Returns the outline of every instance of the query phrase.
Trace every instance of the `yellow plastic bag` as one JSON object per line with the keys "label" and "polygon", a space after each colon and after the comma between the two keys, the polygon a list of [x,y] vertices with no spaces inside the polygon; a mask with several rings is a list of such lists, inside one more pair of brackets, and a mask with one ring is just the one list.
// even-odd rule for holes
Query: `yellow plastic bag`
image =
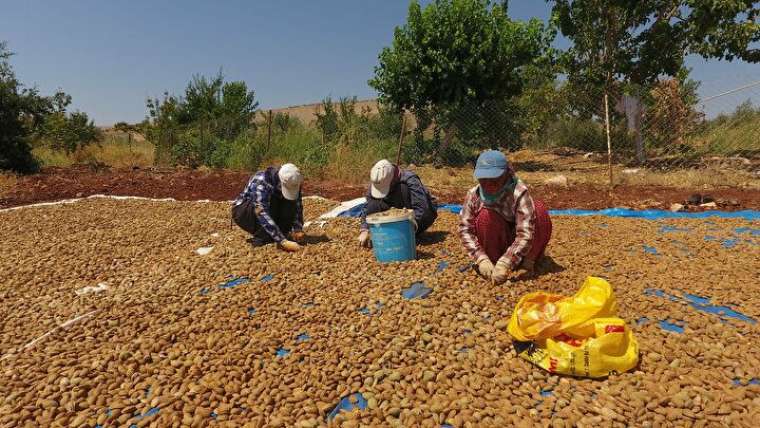
{"label": "yellow plastic bag", "polygon": [[617,317],[617,305],[610,284],[602,278],[588,277],[578,292],[572,298],[541,292],[530,293],[520,299],[509,323],[508,330],[515,340],[515,347],[519,356],[552,373],[589,377],[601,377],[630,370],[638,364],[639,345],[624,321]]}

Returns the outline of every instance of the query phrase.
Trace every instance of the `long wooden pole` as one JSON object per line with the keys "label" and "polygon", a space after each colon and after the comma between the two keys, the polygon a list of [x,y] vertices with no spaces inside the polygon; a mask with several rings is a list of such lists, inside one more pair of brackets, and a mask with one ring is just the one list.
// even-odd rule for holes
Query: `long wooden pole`
{"label": "long wooden pole", "polygon": [[267,153],[269,153],[270,148],[271,144],[272,124],[272,110],[268,110],[267,127]]}
{"label": "long wooden pole", "polygon": [[406,115],[403,109],[401,113],[402,117],[402,122],[398,148],[397,152],[396,161],[396,165],[400,164],[402,148],[404,138],[406,129]]}
{"label": "long wooden pole", "polygon": [[610,124],[609,111],[608,94],[606,90],[604,96],[605,108],[605,112],[606,134],[607,138],[608,158],[609,184],[611,188],[613,185],[613,179],[611,145]]}

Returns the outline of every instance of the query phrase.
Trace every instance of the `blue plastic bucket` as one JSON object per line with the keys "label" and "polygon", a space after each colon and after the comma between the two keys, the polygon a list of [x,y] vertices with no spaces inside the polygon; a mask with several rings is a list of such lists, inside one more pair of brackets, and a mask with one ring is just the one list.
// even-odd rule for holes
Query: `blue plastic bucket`
{"label": "blue plastic bucket", "polygon": [[379,262],[384,263],[412,260],[416,258],[416,243],[414,227],[412,223],[413,211],[408,212],[400,215],[393,216],[388,213],[380,213],[373,215],[367,216],[367,222],[370,229],[374,255]]}

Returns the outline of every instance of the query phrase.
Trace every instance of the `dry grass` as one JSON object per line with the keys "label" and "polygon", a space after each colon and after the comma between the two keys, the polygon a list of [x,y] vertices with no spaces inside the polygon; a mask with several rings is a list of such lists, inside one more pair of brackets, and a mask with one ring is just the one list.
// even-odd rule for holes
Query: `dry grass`
{"label": "dry grass", "polygon": [[17,175],[10,173],[0,171],[0,198],[3,198],[17,185],[18,179]]}
{"label": "dry grass", "polygon": [[[518,176],[528,184],[540,184],[550,178],[560,175],[567,177],[570,185],[581,185],[585,184],[602,185],[609,185],[609,174],[606,163],[601,159],[586,159],[581,155],[562,155],[525,150],[507,155],[513,163]],[[622,172],[631,169],[621,165],[613,165],[613,180],[615,185],[650,185],[683,188],[713,188],[726,186],[753,189],[760,189],[760,182],[751,172],[739,169],[714,167],[697,169],[687,169],[662,172],[639,168],[637,172],[630,174]],[[447,167],[437,168],[430,166],[417,166],[416,171],[426,185],[440,188],[455,187],[469,187],[475,184],[472,167],[455,168]]]}
{"label": "dry grass", "polygon": [[371,168],[377,160],[384,158],[388,158],[389,152],[381,146],[375,145],[369,145],[365,148],[358,148],[346,145],[341,145],[336,148],[329,161],[322,169],[321,174],[325,179],[335,180],[349,184],[361,184],[367,181]]}
{"label": "dry grass", "polygon": [[[529,184],[540,184],[556,175],[565,175],[571,185],[609,185],[607,165],[602,155],[588,159],[579,154],[561,154],[522,150],[508,155],[520,178]],[[760,190],[760,180],[750,171],[733,168],[716,166],[707,168],[677,170],[662,172],[641,168],[635,173],[629,174],[622,172],[628,168],[622,165],[613,165],[614,185],[650,185],[683,188],[713,188],[725,186]],[[154,146],[147,141],[135,139],[130,146],[125,137],[111,134],[101,145],[91,145],[80,151],[70,155],[44,147],[36,147],[32,152],[43,166],[55,166],[64,167],[76,164],[99,162],[112,167],[152,167],[154,159]],[[349,184],[360,184],[366,182],[371,166],[379,159],[393,155],[394,147],[375,144],[368,144],[360,148],[340,145],[330,156],[327,164],[311,169],[303,168],[311,177],[340,181]],[[468,188],[475,184],[471,166],[459,167],[437,167],[422,165],[414,169],[427,185],[440,189]],[[292,161],[304,147],[295,147],[281,156],[264,160],[266,165]]]}
{"label": "dry grass", "polygon": [[81,150],[70,154],[43,146],[33,148],[33,154],[43,166],[53,166],[64,167],[76,164],[99,162],[109,166],[120,168],[137,166],[142,167],[152,166],[154,162],[154,146],[147,141],[133,141],[131,145],[127,143],[126,139],[113,137],[101,143],[88,146]]}

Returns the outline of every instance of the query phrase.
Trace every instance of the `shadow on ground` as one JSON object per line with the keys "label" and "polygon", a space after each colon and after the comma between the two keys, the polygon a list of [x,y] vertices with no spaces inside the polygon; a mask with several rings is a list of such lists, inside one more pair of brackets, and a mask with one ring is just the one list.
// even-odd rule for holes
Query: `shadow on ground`
{"label": "shadow on ground", "polygon": [[564,271],[565,267],[557,263],[552,257],[548,256],[544,256],[540,261],[536,267],[533,273],[529,273],[525,271],[523,271],[514,279],[518,281],[522,281],[531,279],[535,279],[542,276],[552,273],[559,273]]}
{"label": "shadow on ground", "polygon": [[433,253],[419,250],[417,250],[416,259],[417,260],[426,260],[437,259],[437,258]]}
{"label": "shadow on ground", "polygon": [[326,235],[307,235],[305,238],[305,244],[308,245],[324,243],[330,242],[333,240]]}
{"label": "shadow on ground", "polygon": [[451,232],[445,231],[434,231],[432,232],[426,232],[422,233],[417,244],[423,246],[438,244],[444,242],[446,238]]}

